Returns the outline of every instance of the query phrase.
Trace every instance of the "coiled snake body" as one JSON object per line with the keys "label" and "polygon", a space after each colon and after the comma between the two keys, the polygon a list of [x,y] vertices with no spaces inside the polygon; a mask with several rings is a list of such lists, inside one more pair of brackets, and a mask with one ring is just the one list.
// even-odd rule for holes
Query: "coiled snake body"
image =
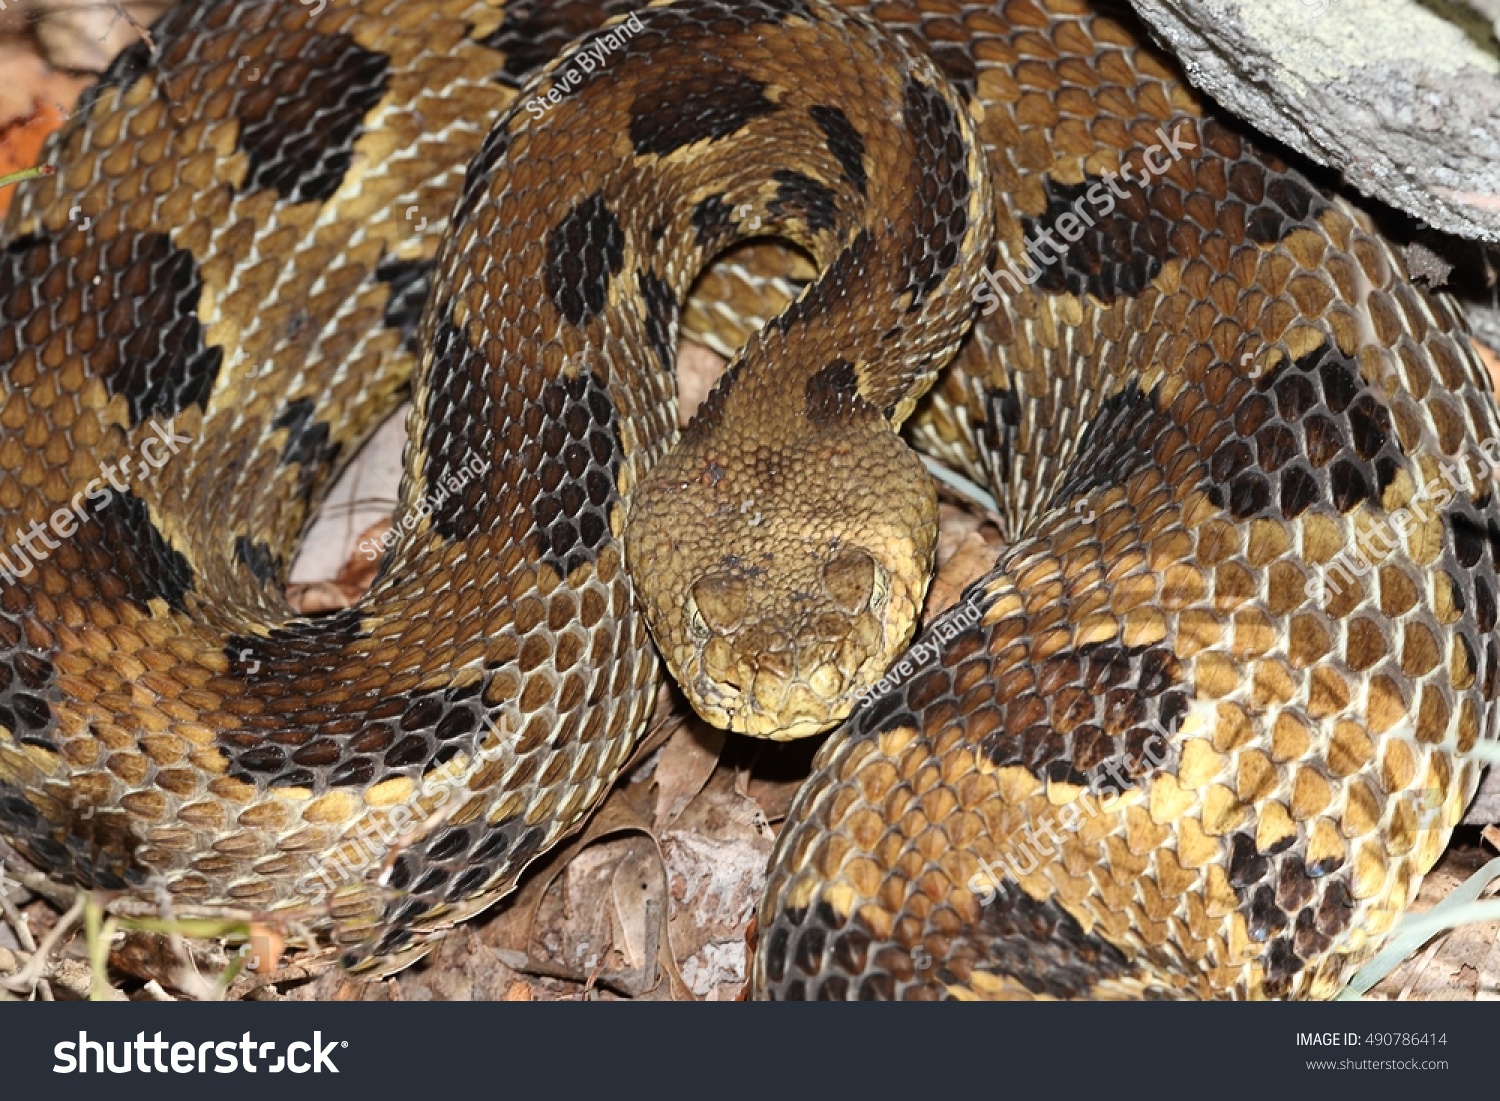
{"label": "coiled snake body", "polygon": [[[1328,996],[1398,920],[1478,784],[1470,748],[1495,734],[1497,508],[1489,484],[1496,406],[1452,304],[1412,285],[1372,223],[1215,117],[1116,10],[1056,0],[827,6],[807,0],[629,6],[530,0],[209,0],[178,5],[116,62],[46,152],[60,171],[17,195],[0,264],[0,821],[4,837],[52,874],[183,913],[231,908],[328,928],[354,967],[393,969],[510,889],[526,864],[583,821],[631,753],[658,685],[649,629],[695,705],[712,720],[757,734],[806,734],[841,719],[779,840],[760,917],[752,987],[774,997]],[[282,574],[319,493],[416,377],[400,536],[364,600],[330,617],[296,617],[281,596]],[[892,430],[910,417],[912,439],[993,487],[1010,541],[997,566],[903,656],[932,552],[933,493]],[[677,447],[671,369],[679,325],[732,344],[796,293],[796,301],[750,339]],[[757,267],[772,251],[714,267],[682,315],[697,273],[733,243],[767,233],[794,241],[818,271],[804,290]]]}

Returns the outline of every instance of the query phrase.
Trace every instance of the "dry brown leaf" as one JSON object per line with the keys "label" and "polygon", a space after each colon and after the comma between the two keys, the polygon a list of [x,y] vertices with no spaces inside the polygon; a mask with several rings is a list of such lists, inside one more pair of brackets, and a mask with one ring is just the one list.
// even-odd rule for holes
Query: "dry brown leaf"
{"label": "dry brown leaf", "polygon": [[[1410,957],[1371,990],[1370,997],[1377,999],[1423,1001],[1446,1000],[1487,1000],[1500,995],[1496,966],[1500,960],[1495,954],[1500,935],[1500,921],[1463,926],[1438,937],[1422,951]],[[1429,909],[1480,868],[1489,858],[1482,848],[1470,845],[1450,848],[1424,882],[1411,911],[1415,914]],[[1493,886],[1486,897],[1497,894]]]}
{"label": "dry brown leaf", "polygon": [[349,607],[365,593],[373,582],[380,565],[379,557],[372,558],[359,548],[376,543],[391,527],[390,519],[386,518],[375,522],[357,536],[355,549],[332,580],[291,584],[287,586],[287,600],[294,611],[308,615],[340,610]]}
{"label": "dry brown leaf", "polygon": [[[0,176],[37,165],[42,146],[48,136],[63,124],[68,110],[87,81],[52,73],[40,59],[23,47],[0,43],[0,72],[4,72],[6,79],[0,82]],[[28,185],[24,182],[0,188],[0,216],[4,215],[18,187]]]}
{"label": "dry brown leaf", "polygon": [[971,534],[980,533],[985,524],[984,517],[968,507],[940,500],[938,538],[936,550],[936,563],[939,570],[948,562]]}
{"label": "dry brown leaf", "polygon": [[[655,752],[674,729],[669,693],[663,688],[654,725],[623,775],[628,778],[619,783],[591,819],[581,835],[545,856],[490,924],[485,943],[494,945],[506,965],[533,975],[560,977],[575,981],[585,978],[569,966],[550,966],[532,956],[532,948],[549,937],[551,925],[563,913],[556,898],[548,898],[561,877],[572,874],[572,864],[593,846],[639,836],[649,841],[654,850],[654,858],[661,863],[660,847],[648,819],[654,805],[654,788],[649,775],[632,772],[639,763]],[[693,994],[681,978],[672,950],[671,936],[663,915],[657,939],[659,971],[667,981],[665,991],[674,1000],[693,1000]],[[581,873],[611,864],[592,856],[585,859]]]}
{"label": "dry brown leaf", "polygon": [[168,6],[169,0],[130,0],[124,4],[116,0],[32,0],[35,33],[43,53],[55,68],[77,72],[100,73],[117,53],[141,39],[150,23]]}
{"label": "dry brown leaf", "polygon": [[990,543],[978,529],[965,536],[946,563],[939,569],[930,586],[924,609],[923,621],[930,621],[935,615],[956,603],[967,586],[989,571],[998,557],[999,549]]}
{"label": "dry brown leaf", "polygon": [[177,952],[170,936],[163,933],[139,931],[130,931],[120,937],[109,946],[109,964],[113,970],[144,981],[155,981],[165,987],[175,987],[177,974],[184,962]]}
{"label": "dry brown leaf", "polygon": [[656,764],[655,777],[657,787],[654,822],[658,829],[673,821],[702,789],[712,775],[719,760],[725,741],[725,732],[712,727],[693,716],[684,716],[663,748]]}
{"label": "dry brown leaf", "polygon": [[661,835],[662,850],[670,884],[672,941],[684,980],[697,996],[711,1000],[732,1000],[743,984],[746,974],[744,932],[762,891],[773,835],[757,802],[735,790],[733,773],[722,768],[670,829]]}
{"label": "dry brown leaf", "polygon": [[[614,865],[608,882],[616,935],[615,944],[622,954],[626,969],[644,973],[649,971],[658,953],[662,914],[666,898],[665,875],[658,854],[650,848],[636,847]],[[653,973],[644,976],[647,990],[656,983]]]}

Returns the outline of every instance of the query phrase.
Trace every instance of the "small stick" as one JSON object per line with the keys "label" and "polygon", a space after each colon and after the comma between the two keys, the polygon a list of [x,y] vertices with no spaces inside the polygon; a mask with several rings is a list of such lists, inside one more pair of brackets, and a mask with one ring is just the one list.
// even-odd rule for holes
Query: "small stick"
{"label": "small stick", "polygon": [[15,975],[0,981],[0,985],[14,993],[30,993],[41,982],[47,960],[55,948],[77,923],[84,911],[88,897],[87,892],[80,891],[76,894],[73,904],[46,935],[24,968]]}

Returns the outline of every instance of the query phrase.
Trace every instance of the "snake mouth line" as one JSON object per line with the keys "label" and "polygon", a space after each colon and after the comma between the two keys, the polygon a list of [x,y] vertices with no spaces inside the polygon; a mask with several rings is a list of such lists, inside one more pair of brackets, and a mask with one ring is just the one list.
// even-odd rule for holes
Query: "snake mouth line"
{"label": "snake mouth line", "polygon": [[815,736],[834,728],[845,720],[862,698],[857,686],[848,687],[830,699],[821,699],[801,680],[790,683],[784,690],[782,706],[769,709],[756,701],[757,690],[743,688],[705,676],[700,668],[679,683],[692,686],[691,704],[703,718],[714,725],[743,735],[773,741],[792,741]]}

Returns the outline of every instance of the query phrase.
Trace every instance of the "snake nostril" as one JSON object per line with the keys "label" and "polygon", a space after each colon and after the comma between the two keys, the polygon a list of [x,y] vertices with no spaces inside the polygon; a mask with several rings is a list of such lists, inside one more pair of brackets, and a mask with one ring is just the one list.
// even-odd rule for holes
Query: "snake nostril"
{"label": "snake nostril", "polygon": [[876,590],[877,574],[881,569],[868,553],[858,548],[848,548],[823,567],[823,584],[828,595],[839,608],[851,614],[856,614],[868,608]]}

